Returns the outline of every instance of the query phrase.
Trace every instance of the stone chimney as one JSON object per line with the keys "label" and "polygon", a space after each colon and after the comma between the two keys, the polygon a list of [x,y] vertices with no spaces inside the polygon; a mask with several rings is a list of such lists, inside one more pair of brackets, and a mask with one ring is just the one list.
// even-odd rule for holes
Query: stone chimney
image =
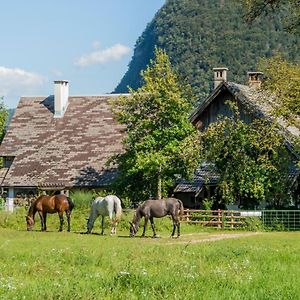
{"label": "stone chimney", "polygon": [[214,88],[215,90],[217,86],[224,81],[226,82],[227,80],[227,74],[228,68],[224,67],[221,67],[217,68],[213,68],[214,74]]}
{"label": "stone chimney", "polygon": [[247,72],[248,79],[248,83],[249,87],[251,87],[260,88],[263,78],[263,73],[261,72]]}
{"label": "stone chimney", "polygon": [[63,117],[64,114],[68,105],[69,89],[69,84],[67,80],[57,80],[59,81],[54,81],[54,117],[58,118]]}

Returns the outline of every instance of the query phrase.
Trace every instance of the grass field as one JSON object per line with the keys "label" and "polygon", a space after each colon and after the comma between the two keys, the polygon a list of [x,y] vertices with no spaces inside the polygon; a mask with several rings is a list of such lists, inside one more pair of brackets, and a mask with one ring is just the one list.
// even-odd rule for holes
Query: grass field
{"label": "grass field", "polygon": [[[128,232],[126,216],[116,237],[80,234],[85,228],[85,217],[74,214],[72,232],[57,232],[58,224],[57,215],[49,218],[49,232],[25,231],[25,219],[22,211],[12,216],[0,214],[0,299],[208,299],[300,299],[300,233],[266,232],[253,234],[242,231],[225,232],[203,229],[197,226],[182,225],[182,237],[178,239],[170,239],[171,222],[167,220],[158,222],[158,232],[161,237],[157,239],[145,238],[128,238]],[[96,234],[100,232],[99,221],[95,229]],[[34,229],[39,230],[39,223]],[[151,235],[150,227],[147,233]]]}

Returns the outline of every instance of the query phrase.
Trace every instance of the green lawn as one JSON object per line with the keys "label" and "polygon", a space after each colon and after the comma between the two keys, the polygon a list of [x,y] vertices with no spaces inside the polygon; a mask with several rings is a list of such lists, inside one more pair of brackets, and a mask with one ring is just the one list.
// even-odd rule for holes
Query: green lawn
{"label": "green lawn", "polygon": [[[14,225],[0,217],[0,299],[205,299],[300,299],[300,232],[262,233],[241,237],[228,238],[227,234],[249,234],[244,231],[222,232],[215,230],[204,230],[197,226],[183,225],[181,239],[173,239],[169,237],[171,229],[169,221],[158,223],[160,238],[156,239],[146,238],[128,238],[127,222],[122,223],[117,236],[84,235],[79,233],[84,230],[85,219],[80,224],[75,215],[72,233],[57,232],[58,219],[52,215],[49,221],[49,232],[26,232],[22,214],[22,219]],[[4,224],[10,224],[15,229],[3,228]],[[100,233],[99,222],[94,230]],[[151,235],[150,227],[147,233]]]}

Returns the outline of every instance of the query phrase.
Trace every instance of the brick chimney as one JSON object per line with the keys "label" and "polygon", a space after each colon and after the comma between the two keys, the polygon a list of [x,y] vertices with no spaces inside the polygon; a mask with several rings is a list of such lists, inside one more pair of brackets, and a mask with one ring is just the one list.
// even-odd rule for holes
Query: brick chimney
{"label": "brick chimney", "polygon": [[248,83],[249,87],[251,87],[260,88],[263,78],[263,73],[261,72],[247,72],[248,79]]}
{"label": "brick chimney", "polygon": [[67,80],[56,80],[58,81],[54,81],[54,117],[58,118],[63,117],[64,114],[68,105],[69,89],[69,84]]}
{"label": "brick chimney", "polygon": [[228,68],[224,67],[221,67],[217,68],[213,68],[214,74],[214,88],[215,90],[217,86],[224,81],[226,82],[227,80],[227,74]]}

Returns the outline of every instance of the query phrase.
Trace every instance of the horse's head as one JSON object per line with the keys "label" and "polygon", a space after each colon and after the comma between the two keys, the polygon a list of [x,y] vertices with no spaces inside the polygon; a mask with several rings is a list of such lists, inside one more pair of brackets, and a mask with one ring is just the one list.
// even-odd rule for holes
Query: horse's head
{"label": "horse's head", "polygon": [[93,227],[91,223],[90,218],[86,218],[87,224],[87,232],[85,233],[91,233],[92,229],[92,227]]}
{"label": "horse's head", "polygon": [[138,229],[138,225],[135,224],[131,222],[129,222],[130,224],[130,237],[136,236],[134,235],[137,233]]}
{"label": "horse's head", "polygon": [[34,223],[35,223],[33,218],[29,216],[26,216],[27,227],[27,231],[31,231],[33,227]]}

